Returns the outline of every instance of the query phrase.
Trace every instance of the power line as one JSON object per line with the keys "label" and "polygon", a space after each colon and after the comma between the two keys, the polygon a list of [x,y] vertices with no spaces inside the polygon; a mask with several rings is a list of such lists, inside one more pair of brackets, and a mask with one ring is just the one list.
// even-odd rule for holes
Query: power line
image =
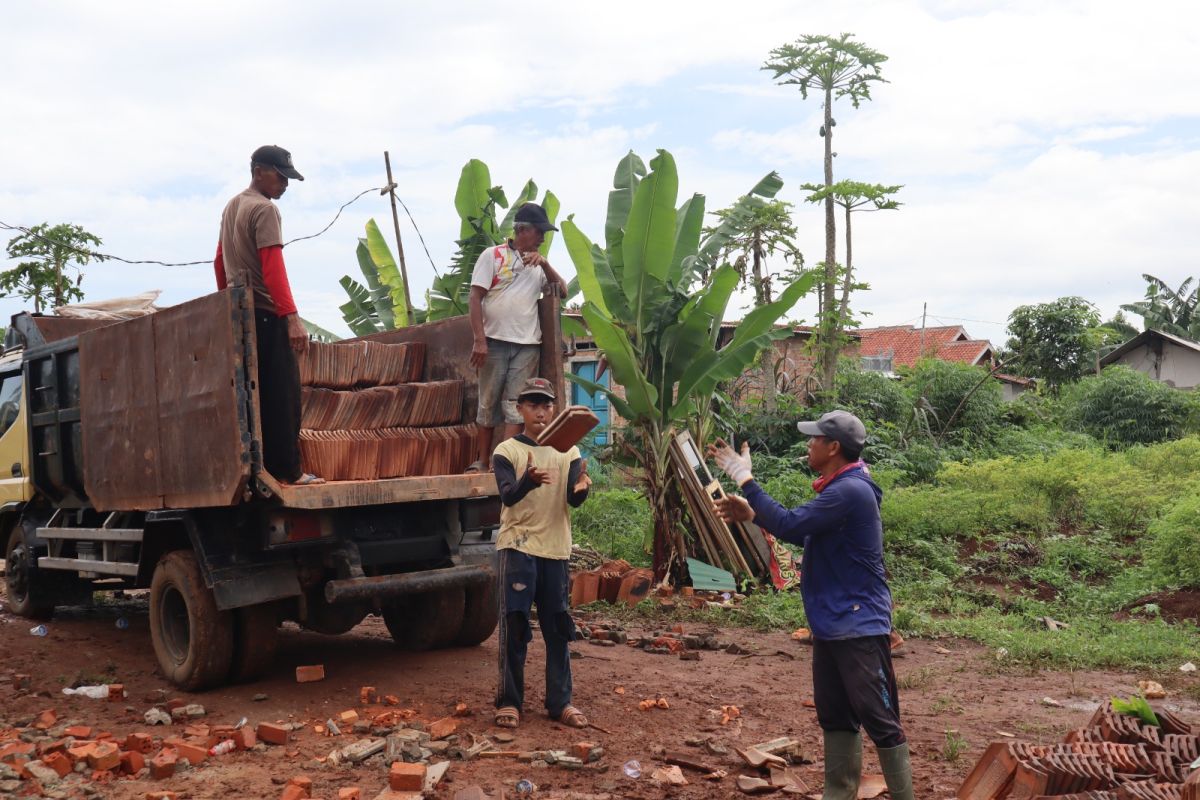
{"label": "power line", "polygon": [[[36,233],[28,227],[10,224],[0,220],[0,229],[19,231],[29,236],[54,245],[64,247],[72,252],[102,261],[113,260],[132,265],[142,265],[149,264],[170,267],[177,267],[201,265],[210,265],[214,262],[212,258],[202,260],[185,262],[170,262],[148,259],[127,259],[122,257],[67,245],[61,241]],[[330,223],[317,233],[292,239],[284,243],[284,247],[296,242],[316,238],[327,232],[337,221],[345,209],[368,193],[380,191],[380,187],[372,187],[361,192],[339,208]]]}

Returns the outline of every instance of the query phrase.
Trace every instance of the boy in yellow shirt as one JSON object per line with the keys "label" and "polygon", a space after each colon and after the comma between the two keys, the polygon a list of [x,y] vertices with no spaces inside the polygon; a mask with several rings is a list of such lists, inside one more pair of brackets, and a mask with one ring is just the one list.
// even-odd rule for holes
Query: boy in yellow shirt
{"label": "boy in yellow shirt", "polygon": [[590,724],[582,712],[571,705],[572,683],[568,643],[575,638],[575,627],[569,612],[569,560],[571,549],[570,507],[579,507],[587,497],[591,481],[577,447],[565,454],[537,443],[537,437],[555,415],[555,393],[550,382],[542,378],[530,378],[517,395],[517,408],[524,422],[523,432],[499,444],[493,456],[493,467],[502,500],[501,525],[497,542],[498,578],[501,609],[499,625],[499,676],[495,705],[495,725],[514,729],[520,722],[524,698],[524,669],[528,644],[532,637],[530,614],[535,603],[546,650],[546,708],[551,718],[578,729]]}

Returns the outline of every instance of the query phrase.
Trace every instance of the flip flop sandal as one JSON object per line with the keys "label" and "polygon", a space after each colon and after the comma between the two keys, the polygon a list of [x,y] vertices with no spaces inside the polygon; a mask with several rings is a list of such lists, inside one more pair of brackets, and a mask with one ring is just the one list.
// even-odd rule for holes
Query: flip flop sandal
{"label": "flip flop sandal", "polygon": [[569,727],[576,728],[587,728],[589,723],[585,715],[575,707],[569,705],[557,716],[557,721]]}
{"label": "flip flop sandal", "polygon": [[520,713],[517,708],[510,706],[507,706],[497,709],[494,719],[494,723],[497,727],[504,728],[517,728],[520,720]]}
{"label": "flip flop sandal", "polygon": [[325,479],[309,473],[305,473],[292,484],[294,485],[300,486],[307,485],[317,485],[326,483]]}
{"label": "flip flop sandal", "polygon": [[486,472],[486,465],[481,461],[478,460],[473,462],[464,470],[464,474],[474,474]]}

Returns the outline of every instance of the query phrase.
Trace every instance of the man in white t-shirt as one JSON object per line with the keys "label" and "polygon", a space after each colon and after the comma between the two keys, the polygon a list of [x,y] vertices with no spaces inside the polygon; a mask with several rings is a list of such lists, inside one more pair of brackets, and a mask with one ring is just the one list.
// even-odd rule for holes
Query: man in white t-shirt
{"label": "man in white t-shirt", "polygon": [[516,213],[512,238],[504,244],[487,248],[478,259],[472,275],[469,315],[474,339],[469,362],[479,370],[478,441],[477,459],[467,468],[467,472],[483,472],[489,468],[494,430],[499,424],[505,424],[504,439],[511,438],[521,431],[523,420],[516,408],[516,395],[526,381],[537,374],[541,348],[541,334],[537,303],[548,283],[556,285],[558,297],[565,296],[565,282],[538,251],[547,231],[557,231],[543,208],[535,203],[525,203]]}

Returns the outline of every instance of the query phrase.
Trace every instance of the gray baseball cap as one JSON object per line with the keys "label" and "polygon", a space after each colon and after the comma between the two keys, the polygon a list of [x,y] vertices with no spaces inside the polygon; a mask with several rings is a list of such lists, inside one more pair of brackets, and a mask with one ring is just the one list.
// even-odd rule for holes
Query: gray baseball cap
{"label": "gray baseball cap", "polygon": [[865,445],[866,436],[865,425],[854,415],[844,410],[835,410],[825,414],[815,421],[801,421],[797,423],[797,427],[800,432],[808,436],[822,436],[839,442],[845,447],[860,451]]}

